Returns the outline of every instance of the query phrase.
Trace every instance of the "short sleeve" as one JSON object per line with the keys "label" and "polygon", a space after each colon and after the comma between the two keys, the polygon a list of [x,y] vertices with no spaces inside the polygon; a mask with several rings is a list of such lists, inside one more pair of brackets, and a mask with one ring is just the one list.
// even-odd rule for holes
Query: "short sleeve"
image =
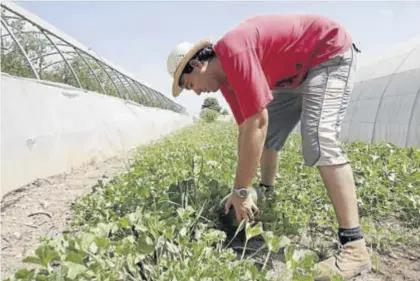
{"label": "short sleeve", "polygon": [[237,124],[240,125],[244,120],[244,118],[240,108],[237,100],[235,96],[234,92],[229,89],[224,85],[223,84],[220,90],[224,97],[226,101],[229,105],[231,109]]}
{"label": "short sleeve", "polygon": [[268,84],[259,60],[254,48],[249,48],[230,56],[220,58],[221,60],[222,67],[227,77],[228,82],[234,93],[243,119],[246,119],[256,114],[262,110],[274,99]]}

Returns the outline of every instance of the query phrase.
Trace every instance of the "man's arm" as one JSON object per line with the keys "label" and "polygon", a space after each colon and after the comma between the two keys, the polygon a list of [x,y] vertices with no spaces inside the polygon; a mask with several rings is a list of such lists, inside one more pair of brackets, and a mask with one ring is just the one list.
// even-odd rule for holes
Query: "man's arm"
{"label": "man's arm", "polygon": [[[238,129],[238,143],[237,158],[239,162],[240,157],[241,143],[243,132],[243,128],[244,128],[243,126],[239,126]],[[236,180],[235,181],[236,183]]]}
{"label": "man's arm", "polygon": [[238,149],[238,166],[236,171],[235,188],[248,187],[250,186],[261,158],[268,125],[268,116],[267,109],[264,108],[262,111],[248,118],[239,126]]}
{"label": "man's arm", "polygon": [[[219,41],[217,49],[222,54],[219,59],[227,78],[232,94],[230,97],[230,102],[234,107],[241,117],[236,119],[239,126],[238,149],[238,164],[234,186],[237,188],[250,186],[261,158],[268,125],[268,115],[266,107],[273,100],[273,96],[257,53],[257,48],[250,47],[243,49],[241,44],[235,45],[230,43],[225,45],[223,41]],[[239,46],[239,50],[234,48]]]}

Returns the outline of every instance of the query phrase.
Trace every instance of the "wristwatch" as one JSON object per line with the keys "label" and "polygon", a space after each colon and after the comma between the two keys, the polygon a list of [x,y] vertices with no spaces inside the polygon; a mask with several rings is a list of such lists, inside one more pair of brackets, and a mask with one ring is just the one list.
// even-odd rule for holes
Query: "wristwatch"
{"label": "wristwatch", "polygon": [[246,188],[233,188],[232,191],[232,193],[241,198],[246,198],[249,194],[250,193],[248,189]]}

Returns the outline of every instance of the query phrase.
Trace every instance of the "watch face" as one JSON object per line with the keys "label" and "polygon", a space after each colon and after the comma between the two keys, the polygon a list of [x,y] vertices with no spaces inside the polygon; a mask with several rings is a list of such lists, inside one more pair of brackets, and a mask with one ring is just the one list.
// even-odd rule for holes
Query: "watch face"
{"label": "watch face", "polygon": [[242,189],[240,190],[239,191],[239,195],[242,197],[246,197],[248,193],[246,189]]}

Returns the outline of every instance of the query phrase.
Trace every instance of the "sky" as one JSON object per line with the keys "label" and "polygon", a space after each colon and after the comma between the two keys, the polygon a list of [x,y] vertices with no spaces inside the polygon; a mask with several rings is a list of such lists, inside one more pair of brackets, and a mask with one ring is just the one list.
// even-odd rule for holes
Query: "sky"
{"label": "sky", "polygon": [[98,54],[146,83],[187,108],[190,114],[197,115],[205,98],[211,96],[216,97],[222,106],[231,111],[220,92],[203,94],[199,98],[193,91],[184,91],[176,100],[171,97],[171,79],[166,68],[167,57],[173,48],[182,41],[195,42],[209,35],[215,41],[244,19],[257,14],[278,13],[314,13],[327,15],[337,20],[349,30],[355,42],[362,51],[360,61],[388,48],[396,43],[405,41],[415,35],[420,34],[420,2],[412,1],[254,1],[66,1],[13,1],[18,5],[41,18],[86,46],[91,48]]}

